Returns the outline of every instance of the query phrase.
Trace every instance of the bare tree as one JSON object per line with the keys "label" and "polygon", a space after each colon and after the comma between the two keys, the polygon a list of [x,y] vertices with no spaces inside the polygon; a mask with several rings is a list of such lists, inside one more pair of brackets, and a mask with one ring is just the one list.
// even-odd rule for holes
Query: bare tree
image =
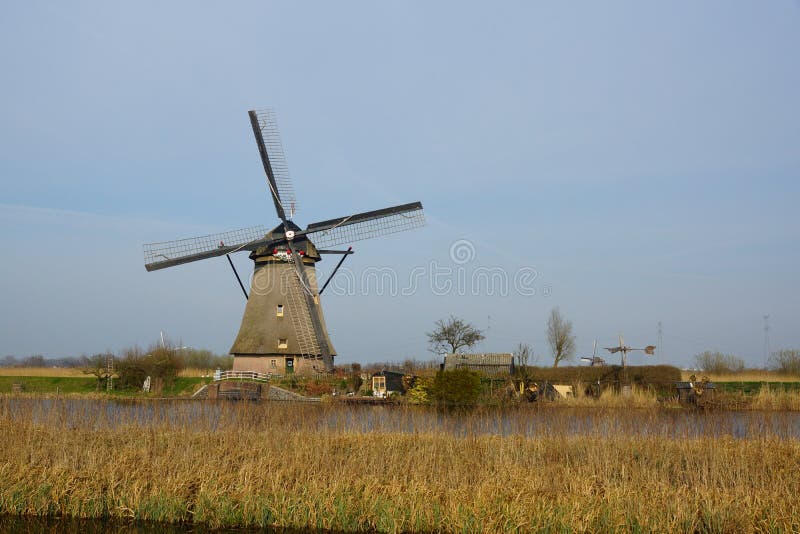
{"label": "bare tree", "polygon": [[794,349],[784,349],[773,352],[770,358],[770,363],[773,368],[784,373],[791,374],[800,375],[800,350]]}
{"label": "bare tree", "polygon": [[538,358],[534,353],[532,348],[529,344],[520,342],[517,346],[514,352],[519,369],[524,373],[528,365],[531,364],[535,365]]}
{"label": "bare tree", "polygon": [[446,320],[441,320],[436,321],[436,328],[431,332],[427,333],[431,352],[438,353],[449,351],[449,353],[456,353],[463,348],[470,348],[485,338],[482,332],[469,323],[453,316]]}
{"label": "bare tree", "polygon": [[718,351],[705,351],[694,356],[697,367],[705,372],[712,373],[734,373],[743,371],[745,366],[744,360],[733,355],[728,354],[724,354]]}
{"label": "bare tree", "polygon": [[572,359],[575,352],[575,337],[572,333],[572,322],[563,318],[558,307],[556,307],[551,310],[550,316],[548,320],[546,333],[548,342],[552,350],[554,359],[554,368],[562,361]]}
{"label": "bare tree", "polygon": [[110,376],[108,372],[108,358],[112,357],[111,353],[98,353],[91,356],[81,356],[81,362],[82,372],[85,374],[96,376],[97,381],[96,385],[97,391],[100,391],[101,385],[104,381],[108,380]]}

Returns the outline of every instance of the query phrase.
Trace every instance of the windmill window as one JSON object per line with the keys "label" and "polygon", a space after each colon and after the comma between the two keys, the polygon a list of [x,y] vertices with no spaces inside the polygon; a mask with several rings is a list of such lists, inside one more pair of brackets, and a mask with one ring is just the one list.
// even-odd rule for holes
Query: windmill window
{"label": "windmill window", "polygon": [[273,359],[272,359],[270,363],[270,367],[273,368],[277,368],[277,360]]}
{"label": "windmill window", "polygon": [[278,343],[278,348],[280,349],[284,349],[288,348],[288,340],[285,338],[279,338]]}
{"label": "windmill window", "polygon": [[284,307],[282,304],[278,304],[280,305],[277,305],[277,309],[276,313],[277,317],[283,317],[284,313]]}

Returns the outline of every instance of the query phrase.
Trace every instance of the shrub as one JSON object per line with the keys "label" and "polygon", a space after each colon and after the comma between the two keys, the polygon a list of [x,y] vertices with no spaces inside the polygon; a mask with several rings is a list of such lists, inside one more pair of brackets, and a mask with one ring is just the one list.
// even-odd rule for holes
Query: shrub
{"label": "shrub", "polygon": [[171,384],[183,368],[183,361],[175,348],[168,346],[151,346],[149,351],[145,353],[137,347],[130,348],[123,352],[122,356],[115,365],[119,377],[118,382],[120,388],[141,388],[146,378],[151,376],[151,390],[158,393],[164,385]]}
{"label": "shrub", "polygon": [[232,369],[233,357],[229,355],[218,355],[209,350],[203,349],[186,348],[178,350],[178,355],[182,361],[183,368],[202,369]]}
{"label": "shrub", "polygon": [[305,386],[305,391],[308,396],[317,397],[324,395],[330,395],[334,389],[330,383],[324,383],[319,380],[314,380],[306,383]]}
{"label": "shrub", "polygon": [[476,404],[481,394],[481,379],[479,373],[465,369],[454,369],[456,370],[443,371],[439,372],[434,379],[430,392],[433,399],[438,405],[447,406],[470,406]]}
{"label": "shrub", "polygon": [[604,383],[626,381],[631,381],[638,385],[667,385],[671,387],[673,382],[681,381],[681,371],[677,367],[666,365],[644,366],[628,366],[625,370],[620,366],[573,366],[553,368],[549,367],[532,367],[528,369],[528,375],[536,381],[547,381],[552,383],[571,384],[578,382],[586,384],[599,382]]}
{"label": "shrub", "polygon": [[416,405],[430,405],[432,400],[431,397],[432,379],[428,378],[417,378],[411,388],[408,389],[408,403]]}
{"label": "shrub", "polygon": [[777,370],[787,374],[793,374],[800,375],[800,350],[796,349],[784,349],[771,353],[770,361],[771,366]]}
{"label": "shrub", "polygon": [[724,354],[718,351],[705,351],[694,356],[698,368],[705,372],[720,374],[741,372],[745,365],[744,360],[733,355],[728,354]]}

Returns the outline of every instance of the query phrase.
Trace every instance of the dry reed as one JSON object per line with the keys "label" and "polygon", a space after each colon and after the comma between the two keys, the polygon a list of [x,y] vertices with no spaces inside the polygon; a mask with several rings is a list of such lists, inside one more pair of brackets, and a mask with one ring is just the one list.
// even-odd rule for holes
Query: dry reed
{"label": "dry reed", "polygon": [[84,373],[81,368],[66,368],[44,367],[0,367],[0,376],[39,377],[84,377],[91,376]]}
{"label": "dry reed", "polygon": [[[579,411],[553,411],[552,430],[531,437],[522,432],[534,412],[521,410],[505,413],[506,436],[479,431],[501,417],[497,412],[447,415],[409,409],[355,410],[332,406],[217,404],[182,403],[175,405],[133,403],[110,410],[100,402],[24,402],[0,397],[0,431],[13,446],[0,447],[0,513],[125,518],[206,524],[213,527],[249,526],[310,527],[341,530],[498,532],[552,530],[733,532],[800,529],[800,481],[795,472],[800,459],[800,441],[764,432],[742,439],[680,435],[668,437],[638,431],[641,421],[628,424],[625,414],[611,432],[604,424],[575,436],[566,430]],[[645,409],[642,422],[660,412]],[[409,422],[416,422],[413,428],[398,428]]]}
{"label": "dry reed", "polygon": [[692,375],[699,379],[707,375],[713,382],[800,382],[800,376],[773,371],[753,369],[747,369],[743,371],[734,373],[706,373],[702,371],[681,370],[682,380],[688,381]]}

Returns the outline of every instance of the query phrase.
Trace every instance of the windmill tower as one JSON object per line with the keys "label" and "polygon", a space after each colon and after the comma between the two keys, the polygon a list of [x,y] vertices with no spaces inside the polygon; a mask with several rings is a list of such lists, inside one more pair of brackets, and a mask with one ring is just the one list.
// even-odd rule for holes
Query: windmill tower
{"label": "windmill tower", "polygon": [[[273,110],[249,111],[249,116],[279,224],[271,230],[258,226],[222,233],[175,241],[148,244],[144,245],[145,269],[151,271],[226,255],[247,300],[241,325],[230,352],[234,357],[234,370],[279,374],[306,372],[332,371],[336,352],[328,334],[321,306],[320,295],[352,249],[336,250],[326,248],[424,226],[423,204],[417,202],[311,223],[304,230],[293,221],[296,210],[296,201]],[[249,296],[229,256],[246,250],[255,264]],[[326,254],[342,255],[340,260],[321,291],[318,287],[315,265]]]}

